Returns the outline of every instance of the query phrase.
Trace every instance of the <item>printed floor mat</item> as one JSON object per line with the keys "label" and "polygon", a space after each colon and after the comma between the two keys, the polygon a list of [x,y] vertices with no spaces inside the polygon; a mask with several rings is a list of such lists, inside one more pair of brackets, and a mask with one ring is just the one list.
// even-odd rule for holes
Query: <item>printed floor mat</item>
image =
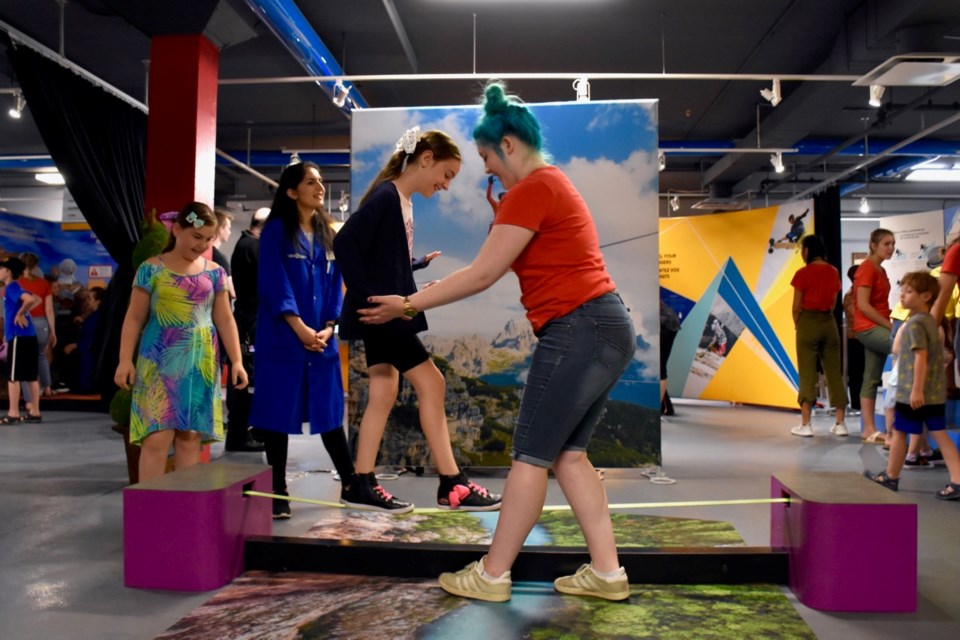
{"label": "printed floor mat", "polygon": [[[156,640],[370,640],[376,638],[430,640],[592,639],[603,640],[638,638],[687,640],[740,638],[811,639],[815,636],[777,585],[632,585],[631,598],[623,603],[560,595],[547,582],[514,582],[511,602],[499,604],[466,600],[445,594],[433,580],[309,573],[279,573],[250,570],[162,634]],[[489,544],[498,513],[458,513],[389,515],[371,512],[336,510],[325,514],[303,537],[389,542],[444,542],[460,544]],[[744,542],[728,522],[626,514],[612,514],[619,547],[744,546]],[[584,546],[580,531],[570,511],[545,512],[527,542],[539,545]]]}

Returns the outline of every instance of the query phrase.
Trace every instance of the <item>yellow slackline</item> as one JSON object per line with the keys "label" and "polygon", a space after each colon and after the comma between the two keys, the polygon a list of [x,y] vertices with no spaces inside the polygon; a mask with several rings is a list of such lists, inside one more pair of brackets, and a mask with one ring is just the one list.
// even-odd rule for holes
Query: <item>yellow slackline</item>
{"label": "yellow slackline", "polygon": [[[766,498],[762,499],[749,499],[698,501],[630,503],[611,504],[607,506],[611,509],[670,508],[709,506],[723,506],[789,503],[790,498]],[[339,503],[253,491],[245,491],[244,495],[255,497],[271,498],[335,508],[348,508]],[[417,508],[411,513],[420,514],[447,513],[456,512],[459,510],[434,508]],[[563,511],[572,509],[569,505],[545,505],[542,511]],[[462,513],[473,513],[464,511]]]}

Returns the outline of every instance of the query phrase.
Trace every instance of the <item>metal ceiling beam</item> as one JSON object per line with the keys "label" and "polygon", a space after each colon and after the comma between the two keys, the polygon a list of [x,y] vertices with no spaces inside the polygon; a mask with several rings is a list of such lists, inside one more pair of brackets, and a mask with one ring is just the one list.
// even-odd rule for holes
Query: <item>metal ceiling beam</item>
{"label": "metal ceiling beam", "polygon": [[417,57],[400,17],[393,0],[383,0],[384,7],[387,13],[413,72],[418,72],[418,62]]}

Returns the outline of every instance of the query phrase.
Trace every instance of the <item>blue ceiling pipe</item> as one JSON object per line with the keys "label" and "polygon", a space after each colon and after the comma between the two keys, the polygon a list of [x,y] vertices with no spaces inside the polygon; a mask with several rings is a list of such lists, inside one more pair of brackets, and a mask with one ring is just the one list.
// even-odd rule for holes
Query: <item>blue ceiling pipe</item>
{"label": "blue ceiling pipe", "polygon": [[[299,9],[292,0],[246,0],[247,4],[305,69],[315,76],[341,76],[345,74],[330,51],[322,41]],[[346,102],[341,109],[348,117],[353,108],[368,108],[368,104],[352,83],[344,82],[344,86],[348,91]],[[335,91],[335,81],[317,81],[333,99]]]}

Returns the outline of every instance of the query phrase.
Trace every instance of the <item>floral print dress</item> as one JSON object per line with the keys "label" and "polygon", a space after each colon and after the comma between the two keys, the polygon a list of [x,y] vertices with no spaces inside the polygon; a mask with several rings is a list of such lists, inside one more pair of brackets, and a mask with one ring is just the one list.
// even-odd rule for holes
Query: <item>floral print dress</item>
{"label": "floral print dress", "polygon": [[223,431],[217,335],[212,316],[215,297],[226,287],[226,274],[220,266],[208,267],[198,274],[186,275],[175,273],[162,264],[157,265],[145,262],[137,270],[134,285],[150,294],[150,313],[140,339],[132,396],[130,441],[138,446],[150,433],[166,429],[199,432],[204,443],[223,440]]}

